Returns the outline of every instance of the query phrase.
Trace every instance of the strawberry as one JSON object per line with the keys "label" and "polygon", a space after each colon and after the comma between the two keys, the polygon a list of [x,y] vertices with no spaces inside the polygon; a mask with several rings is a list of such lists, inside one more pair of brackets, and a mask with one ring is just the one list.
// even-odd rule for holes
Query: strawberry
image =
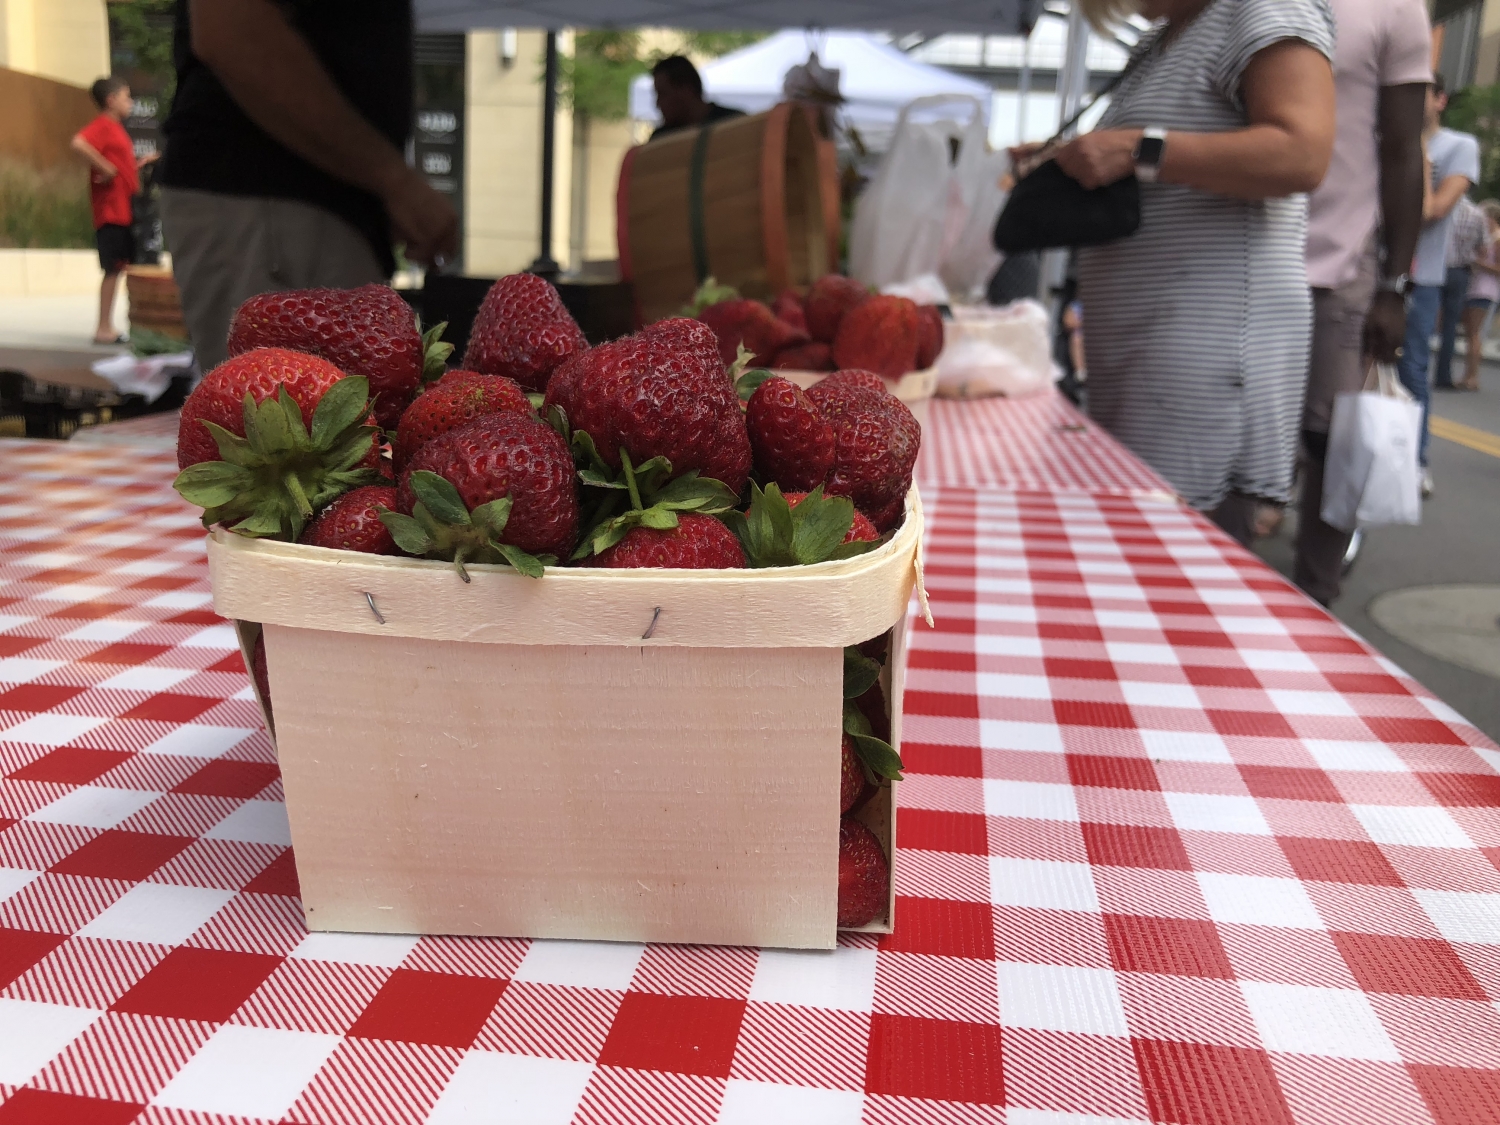
{"label": "strawberry", "polygon": [[586,564],[604,568],[640,568],[713,569],[741,568],[745,566],[744,552],[734,534],[716,517],[694,513],[678,514],[676,527],[662,530],[644,526],[635,526],[615,545],[605,549]]}
{"label": "strawberry", "polygon": [[[853,520],[849,530],[842,542],[846,543],[859,542],[873,542],[879,539],[880,535],[869,518],[856,509],[854,513]],[[789,505],[793,510],[805,499],[808,493],[788,492],[783,495]]]}
{"label": "strawberry", "polygon": [[236,312],[228,336],[228,355],[232,357],[260,347],[282,347],[324,358],[346,373],[368,378],[378,424],[393,427],[425,376],[440,372],[453,346],[439,341],[443,325],[423,335],[411,308],[396,291],[380,283],[352,289],[321,288],[264,293],[247,299]]}
{"label": "strawberry", "polygon": [[794,507],[774,483],[768,483],[763,491],[753,480],[751,486],[751,503],[747,512],[726,512],[722,517],[742,542],[749,566],[757,568],[808,565],[830,560],[849,558],[870,551],[876,544],[874,539],[855,541],[850,536],[856,514],[852,502],[846,497],[824,496],[821,484],[808,494],[795,494],[799,500]]}
{"label": "strawberry", "polygon": [[851,817],[843,817],[840,822],[838,872],[837,925],[842,928],[861,927],[885,915],[889,901],[890,871],[888,862],[879,842],[866,826]]}
{"label": "strawberry", "polygon": [[867,780],[853,739],[846,733],[842,738],[841,757],[841,814],[848,812],[858,800],[866,788]]}
{"label": "strawberry", "polygon": [[374,443],[375,428],[365,425],[370,409],[366,378],[345,376],[325,360],[295,352],[267,347],[236,356],[210,372],[184,403],[181,413],[178,456],[183,469],[173,486],[188,501],[204,508],[204,526],[220,523],[241,534],[295,541],[315,512],[352,487],[379,482],[379,453]]}
{"label": "strawberry", "polygon": [[337,498],[320,512],[306,527],[299,538],[300,543],[333,549],[383,555],[397,555],[398,549],[388,530],[379,520],[380,509],[394,509],[397,504],[397,489],[386,485],[371,485],[354,489]]}
{"label": "strawberry", "polygon": [[616,472],[622,468],[622,448],[637,466],[660,456],[669,462],[673,475],[695,470],[703,477],[719,481],[736,495],[743,489],[751,465],[751,450],[737,393],[724,368],[712,330],[697,321],[677,317],[654,324],[641,332],[578,354],[558,369],[548,387],[545,410],[559,406],[573,430],[587,433],[603,464]]}
{"label": "strawberry", "polygon": [[842,396],[847,388],[860,387],[878,393],[889,394],[889,387],[885,380],[870,371],[856,370],[840,370],[818,382],[808,389],[809,398],[822,409],[829,403]]}
{"label": "strawberry", "polygon": [[506,412],[533,413],[531,403],[518,385],[509,378],[458,369],[449,372],[425,389],[407,408],[401,416],[394,445],[396,465],[404,466],[421,447],[434,438],[482,415]]}
{"label": "strawberry", "polygon": [[778,352],[771,363],[772,368],[778,370],[809,371],[833,371],[832,353],[829,345],[817,341],[793,346]]}
{"label": "strawberry", "polygon": [[919,318],[916,305],[907,298],[881,295],[872,297],[847,313],[840,323],[833,345],[833,358],[840,369],[856,368],[868,370],[889,379],[897,379],[914,369],[917,353]]}
{"label": "strawberry", "polygon": [[[813,388],[809,396],[835,430],[835,460],[826,485],[828,495],[848,495],[879,531],[886,531],[901,521],[921,440],[921,428],[909,409],[896,396],[848,381],[829,379]],[[828,383],[835,383],[831,389],[815,394]]]}
{"label": "strawberry", "polygon": [[753,452],[755,469],[763,481],[773,481],[786,489],[809,490],[822,482],[834,463],[834,436],[832,428],[801,389],[783,377],[773,377],[764,381],[750,398],[746,413],[746,425]]}
{"label": "strawberry", "polygon": [[807,327],[803,302],[801,297],[793,290],[787,289],[780,294],[772,305],[772,310],[777,318],[796,329],[806,331]]}
{"label": "strawberry", "polygon": [[528,414],[508,412],[482,416],[435,438],[417,451],[403,473],[395,511],[380,516],[400,547],[409,554],[450,559],[467,582],[463,562],[508,562],[521,572],[540,577],[543,562],[532,555],[567,556],[578,537],[579,509],[573,460],[559,433]]}
{"label": "strawberry", "polygon": [[475,317],[462,366],[482,373],[510,377],[525,390],[544,391],[554,370],[572,356],[588,348],[584,335],[563,304],[557,290],[542,277],[523,272],[500,278],[489,289]]}
{"label": "strawberry", "polygon": [[698,319],[709,325],[718,340],[718,351],[725,366],[734,362],[741,344],[752,353],[752,363],[758,366],[766,365],[782,350],[808,341],[807,332],[778,319],[769,307],[760,301],[738,298],[720,302],[705,308],[698,314]]}
{"label": "strawberry", "polygon": [[814,340],[832,344],[845,313],[872,297],[870,291],[852,279],[830,273],[821,278],[812,285],[804,302],[805,318],[808,332]]}
{"label": "strawberry", "polygon": [[941,312],[935,305],[918,306],[919,323],[918,344],[915,361],[915,370],[925,370],[934,364],[943,347],[945,331]]}

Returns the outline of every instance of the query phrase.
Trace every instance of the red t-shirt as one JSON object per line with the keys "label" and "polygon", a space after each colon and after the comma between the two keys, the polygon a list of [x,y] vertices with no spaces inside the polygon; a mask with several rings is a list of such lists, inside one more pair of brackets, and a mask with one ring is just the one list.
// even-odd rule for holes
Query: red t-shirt
{"label": "red t-shirt", "polygon": [[82,138],[117,168],[117,175],[105,181],[96,168],[91,168],[91,202],[95,229],[107,224],[130,225],[132,221],[131,199],[138,189],[139,184],[133,145],[123,125],[108,114],[102,113],[80,131]]}

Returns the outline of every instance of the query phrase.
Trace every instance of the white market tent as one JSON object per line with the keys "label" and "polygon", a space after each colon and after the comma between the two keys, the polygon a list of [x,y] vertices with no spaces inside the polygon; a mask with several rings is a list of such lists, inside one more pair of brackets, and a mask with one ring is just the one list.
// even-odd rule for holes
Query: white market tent
{"label": "white market tent", "polygon": [[[783,79],[790,68],[805,63],[813,49],[823,66],[840,70],[840,91],[846,100],[840,115],[878,149],[883,148],[882,139],[892,131],[901,108],[917,98],[930,95],[967,95],[977,100],[986,119],[993,91],[985,83],[915,60],[872,33],[852,31],[808,32],[791,28],[707,64],[700,68],[707,99],[751,114],[767,110],[782,99]],[[645,120],[657,119],[652,80],[647,74],[632,81],[629,109],[632,117]]]}

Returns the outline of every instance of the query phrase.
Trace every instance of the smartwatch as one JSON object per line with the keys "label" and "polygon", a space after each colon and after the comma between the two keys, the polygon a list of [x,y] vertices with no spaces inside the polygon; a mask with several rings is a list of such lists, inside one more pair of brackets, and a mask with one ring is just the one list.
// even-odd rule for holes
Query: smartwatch
{"label": "smartwatch", "polygon": [[1158,180],[1162,161],[1164,156],[1167,133],[1163,128],[1145,128],[1142,137],[1135,148],[1133,155],[1136,178],[1143,183],[1154,183]]}
{"label": "smartwatch", "polygon": [[1411,287],[1411,280],[1408,274],[1403,273],[1395,277],[1381,277],[1377,283],[1377,292],[1394,294],[1405,297]]}

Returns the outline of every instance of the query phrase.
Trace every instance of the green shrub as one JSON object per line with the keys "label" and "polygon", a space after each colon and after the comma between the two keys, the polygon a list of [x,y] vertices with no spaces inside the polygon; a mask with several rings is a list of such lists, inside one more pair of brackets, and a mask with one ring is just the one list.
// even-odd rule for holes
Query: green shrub
{"label": "green shrub", "polygon": [[11,248],[64,249],[89,248],[95,245],[87,175],[81,168],[66,167],[43,173],[14,161],[0,160],[0,247]]}

